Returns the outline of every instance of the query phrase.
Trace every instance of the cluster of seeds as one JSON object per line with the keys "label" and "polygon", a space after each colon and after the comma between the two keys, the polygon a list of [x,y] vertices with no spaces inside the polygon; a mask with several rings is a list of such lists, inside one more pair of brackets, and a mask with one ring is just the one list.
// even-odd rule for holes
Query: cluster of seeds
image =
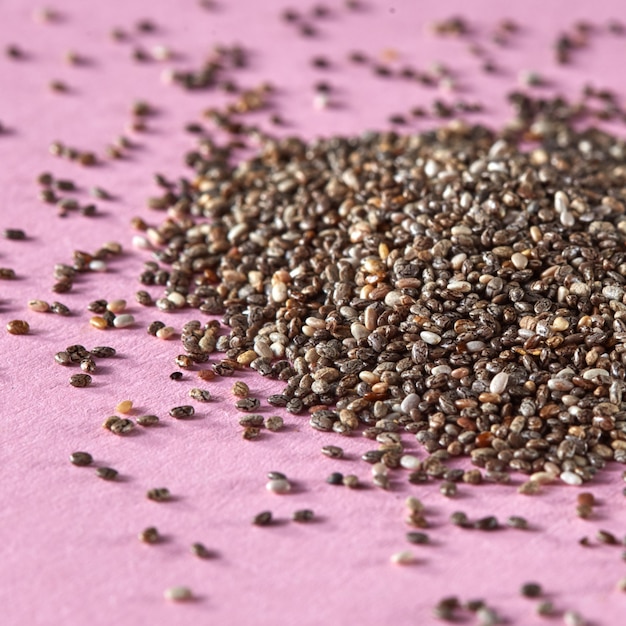
{"label": "cluster of seeds", "polygon": [[[309,411],[312,428],[344,434],[360,429],[386,446],[379,478],[396,467],[403,454],[401,431],[413,435],[431,455],[415,471],[443,478],[446,459],[466,454],[491,480],[506,481],[509,470],[526,473],[533,488],[557,477],[572,485],[588,480],[609,460],[626,461],[625,417],[621,405],[625,374],[626,316],[626,267],[623,142],[597,130],[576,132],[570,123],[579,109],[560,100],[537,102],[518,94],[514,99],[518,118],[500,133],[456,122],[435,132],[403,136],[392,133],[366,133],[354,138],[264,140],[259,155],[232,167],[223,151],[194,155],[195,179],[183,185],[164,222],[152,229],[161,245],[154,257],[171,270],[150,268],[150,276],[163,275],[164,297],[209,314],[221,313],[229,334],[218,336],[220,324],[192,322],[183,330],[182,343],[192,361],[201,362],[216,350],[227,358],[212,367],[219,376],[231,372],[235,363],[287,384],[268,401],[293,413]],[[254,412],[250,397],[241,399],[237,408]],[[527,152],[517,148],[521,138],[535,142]]]}

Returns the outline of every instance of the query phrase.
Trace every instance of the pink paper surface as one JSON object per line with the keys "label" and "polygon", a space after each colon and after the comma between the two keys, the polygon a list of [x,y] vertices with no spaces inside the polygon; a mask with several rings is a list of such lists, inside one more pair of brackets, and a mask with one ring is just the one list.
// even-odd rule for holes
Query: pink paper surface
{"label": "pink paper surface", "polygon": [[[402,475],[388,493],[371,486],[369,467],[358,458],[373,442],[311,431],[306,417],[283,414],[288,428],[254,442],[242,441],[230,391],[233,379],[208,383],[216,401],[197,407],[197,419],[181,422],[167,417],[168,408],[188,402],[187,390],[202,384],[191,371],[180,383],[168,380],[181,344],[149,337],[144,328],[158,318],[177,327],[198,316],[194,310],[168,314],[133,304],[141,266],[150,254],[132,250],[130,218],[138,215],[155,225],[163,216],[146,208],[146,198],[155,192],[154,171],[173,179],[186,173],[182,157],[194,141],[182,128],[206,108],[224,103],[224,96],[214,92],[189,93],[160,81],[163,68],[196,68],[215,45],[239,43],[251,51],[251,64],[237,76],[245,87],[269,80],[278,88],[273,101],[288,125],[276,131],[309,137],[389,127],[387,117],[440,97],[484,102],[487,112],[475,118],[496,126],[509,116],[504,95],[517,84],[520,70],[539,70],[551,84],[543,92],[573,95],[586,83],[610,87],[624,96],[626,38],[607,33],[607,19],[626,17],[622,2],[529,1],[513,4],[494,0],[430,2],[365,0],[360,12],[330,0],[331,16],[315,21],[319,36],[304,38],[278,18],[285,1],[217,1],[215,10],[203,9],[194,1],[56,2],[59,19],[49,24],[32,19],[40,4],[25,0],[5,0],[0,7],[0,48],[17,43],[28,55],[21,61],[0,57],[0,121],[9,130],[0,136],[0,226],[26,229],[28,241],[0,240],[0,266],[15,268],[19,280],[0,282],[0,327],[16,317],[30,321],[30,336],[2,335],[0,451],[1,625],[40,625],[229,624],[403,626],[435,623],[431,609],[441,597],[483,598],[512,624],[540,624],[546,619],[533,615],[534,602],[519,596],[520,584],[539,581],[558,610],[575,609],[597,626],[626,624],[626,596],[615,588],[625,569],[620,546],[580,547],[577,540],[602,528],[623,536],[625,525],[622,466],[610,466],[589,486],[601,503],[592,519],[575,517],[577,488],[551,485],[538,497],[518,496],[514,486],[461,486],[457,499],[441,497],[436,484],[410,486]],[[133,101],[145,98],[159,110],[126,159],[87,169],[49,155],[48,146],[54,140],[98,152],[126,131]],[[92,184],[108,189],[116,199],[98,202],[100,218],[61,217],[37,199],[36,175],[43,170],[76,181],[83,204]],[[462,90],[450,95],[398,79],[382,79],[346,60],[352,49],[377,57],[392,49],[399,57],[389,66],[428,69],[437,61],[451,67]],[[92,251],[111,239],[122,243],[127,252],[104,273],[84,274],[70,294],[51,294],[53,264],[70,262],[73,249]],[[69,387],[71,371],[54,363],[53,354],[73,343],[115,346],[118,357],[101,362],[90,389]],[[485,75],[463,40],[433,37],[428,28],[433,19],[462,14],[501,71]],[[101,332],[89,326],[86,304],[95,298],[126,298],[138,323],[132,328]],[[99,427],[120,400],[133,399],[137,414],[156,413],[163,425],[120,438]],[[455,528],[446,521],[453,510],[465,510],[470,517],[524,515],[533,529],[483,533]],[[557,67],[552,49],[556,35],[582,18],[595,26],[587,49],[575,52],[571,66]],[[403,501],[411,493],[427,504],[431,546],[409,546],[404,538]],[[67,459],[74,450],[90,450],[97,464],[118,468],[121,480],[109,483],[95,477],[93,468],[75,468]],[[162,43],[177,53],[174,61],[137,63],[130,56],[137,44],[148,50]],[[505,49],[492,44],[490,34],[500,18],[516,19],[522,28]],[[69,318],[27,311],[26,301],[35,298],[65,302],[75,314]],[[292,494],[277,497],[264,489],[266,471],[283,470],[295,483]],[[319,111],[312,106],[313,84],[323,78],[336,86],[335,106]],[[329,472],[357,473],[367,487],[354,491],[324,483]],[[172,585],[189,585],[197,600],[183,605],[167,604],[162,592]],[[168,539],[155,547],[140,543],[136,534],[154,524]],[[253,375],[244,378],[262,400],[281,387]],[[159,504],[146,500],[145,490],[163,485],[175,495],[174,502]],[[268,528],[252,527],[251,517],[268,508],[283,522]],[[307,526],[288,522],[293,510],[312,507],[319,519]],[[393,567],[389,556],[406,547],[416,552],[416,565]],[[347,459],[334,462],[319,453],[327,442],[343,446]],[[218,556],[203,561],[190,555],[189,545],[200,540]],[[72,68],[62,59],[68,49],[86,56],[90,63]],[[130,43],[115,43],[108,35],[114,26],[133,33]],[[327,72],[313,69],[309,60],[322,53],[333,63]],[[144,17],[158,25],[153,34],[138,34],[134,24]],[[66,81],[71,92],[57,95],[46,87],[54,79]],[[314,4],[294,1],[291,6],[308,15]],[[436,122],[428,118],[407,128],[423,130]],[[407,438],[407,444],[420,458],[426,454]]]}

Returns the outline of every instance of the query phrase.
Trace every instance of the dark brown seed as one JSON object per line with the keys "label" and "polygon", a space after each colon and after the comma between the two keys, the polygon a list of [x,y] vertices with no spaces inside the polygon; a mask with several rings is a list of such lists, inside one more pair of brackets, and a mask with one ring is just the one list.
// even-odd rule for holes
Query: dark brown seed
{"label": "dark brown seed", "polygon": [[596,535],[597,540],[601,543],[609,545],[616,545],[619,543],[616,537],[611,533],[607,531],[603,530],[599,530]]}
{"label": "dark brown seed", "polygon": [[499,528],[499,524],[497,518],[493,516],[487,516],[477,520],[473,523],[473,527],[480,530],[488,530],[486,531],[494,530]]}
{"label": "dark brown seed", "polygon": [[161,539],[160,535],[156,527],[148,527],[139,533],[139,539],[144,543],[152,545],[158,543]]}
{"label": "dark brown seed", "polygon": [[7,332],[14,335],[24,335],[29,333],[30,327],[28,323],[23,320],[13,320],[8,322],[6,326]]}
{"label": "dark brown seed", "polygon": [[183,376],[183,373],[178,371],[177,371],[170,373],[169,377],[171,380],[178,381],[182,380]]}
{"label": "dark brown seed", "polygon": [[62,303],[57,301],[53,301],[50,305],[50,311],[55,314],[63,316],[67,316],[71,315],[71,310],[67,306]]}
{"label": "dark brown seed", "polygon": [[190,405],[182,405],[170,409],[169,414],[172,417],[176,419],[184,419],[192,417],[195,413],[194,407]]}
{"label": "dark brown seed", "polygon": [[471,525],[467,515],[463,512],[458,511],[451,514],[450,519],[451,523],[457,526],[464,528],[469,528]]}
{"label": "dark brown seed", "polygon": [[146,494],[147,498],[156,502],[163,502],[167,501],[171,499],[171,494],[167,488],[155,488],[150,490]]}
{"label": "dark brown seed", "polygon": [[311,521],[314,517],[314,512],[309,509],[301,509],[294,512],[292,516],[292,520],[296,522],[307,522]]}
{"label": "dark brown seed", "polygon": [[4,230],[3,233],[4,238],[15,241],[22,241],[26,239],[26,234],[24,230],[18,229],[9,228]]}
{"label": "dark brown seed", "polygon": [[86,387],[90,385],[92,381],[92,377],[87,374],[76,374],[70,377],[70,385],[77,387]]}
{"label": "dark brown seed", "polygon": [[[16,274],[14,270],[11,268],[0,268],[0,279],[5,280],[12,280],[16,278]],[[19,333],[15,333],[13,334],[17,334]]]}
{"label": "dark brown seed", "polygon": [[118,471],[113,468],[107,467],[99,467],[96,471],[96,475],[101,479],[110,481],[115,480],[118,475]]}
{"label": "dark brown seed", "polygon": [[524,597],[532,598],[536,598],[542,595],[542,588],[538,583],[530,582],[522,585],[520,592]]}
{"label": "dark brown seed", "polygon": [[199,558],[204,559],[210,558],[214,555],[206,548],[204,544],[197,542],[192,544],[191,549],[192,553]]}
{"label": "dark brown seed", "polygon": [[406,534],[406,538],[410,543],[417,544],[425,544],[429,543],[429,538],[427,534],[422,532],[415,531],[411,531]]}
{"label": "dark brown seed", "polygon": [[269,526],[272,522],[272,513],[269,511],[263,511],[255,516],[253,519],[253,524],[259,526]]}
{"label": "dark brown seed", "polygon": [[116,356],[116,351],[114,348],[107,346],[97,346],[92,348],[90,352],[91,355],[97,358],[110,358]]}
{"label": "dark brown seed", "polygon": [[93,461],[92,455],[86,452],[82,452],[78,451],[80,452],[75,452],[70,455],[70,460],[72,464],[82,467],[90,465]]}

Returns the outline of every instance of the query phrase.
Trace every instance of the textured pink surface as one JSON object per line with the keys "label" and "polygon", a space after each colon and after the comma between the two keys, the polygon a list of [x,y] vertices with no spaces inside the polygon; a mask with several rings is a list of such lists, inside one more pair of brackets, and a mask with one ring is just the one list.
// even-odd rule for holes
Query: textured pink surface
{"label": "textured pink surface", "polygon": [[[541,582],[558,609],[575,608],[597,626],[626,623],[626,597],[614,588],[625,569],[619,546],[580,547],[577,540],[604,527],[622,536],[625,524],[620,466],[607,469],[591,487],[601,503],[591,521],[575,518],[576,488],[548,487],[540,497],[520,497],[512,486],[461,487],[457,500],[445,500],[434,485],[411,487],[404,480],[388,493],[372,487],[354,491],[327,485],[323,479],[333,470],[356,473],[369,484],[368,467],[357,458],[372,443],[357,437],[343,439],[311,431],[304,417],[284,416],[289,428],[255,442],[242,442],[230,398],[232,379],[210,384],[217,401],[198,406],[197,419],[181,423],[167,418],[168,408],[186,402],[188,389],[199,384],[193,372],[178,384],[168,379],[179,344],[149,338],[144,329],[155,318],[180,326],[195,315],[187,311],[170,316],[132,304],[136,328],[103,332],[90,328],[85,304],[96,298],[133,298],[141,265],[148,255],[132,251],[129,219],[137,214],[154,223],[161,217],[145,208],[155,170],[173,178],[184,173],[181,154],[193,144],[182,126],[225,98],[210,92],[187,93],[159,81],[163,67],[196,67],[216,43],[240,43],[253,51],[251,67],[239,79],[248,87],[268,79],[277,86],[276,105],[289,124],[284,131],[308,136],[386,127],[388,115],[431,102],[438,91],[378,77],[345,61],[354,48],[375,56],[391,48],[400,55],[395,67],[408,63],[427,70],[435,60],[452,67],[467,99],[485,101],[489,111],[480,119],[496,125],[507,117],[504,95],[516,82],[519,69],[539,69],[552,83],[547,92],[576,93],[587,81],[624,92],[623,62],[626,38],[606,34],[606,20],[624,13],[621,2],[475,2],[367,1],[362,11],[350,13],[338,2],[330,17],[319,21],[320,36],[305,40],[278,19],[284,1],[219,1],[212,12],[191,1],[58,2],[59,21],[42,25],[31,18],[37,4],[23,0],[5,0],[0,8],[0,47],[16,42],[29,53],[22,62],[0,58],[0,121],[11,131],[0,136],[0,226],[26,229],[28,242],[0,241],[0,265],[15,268],[20,280],[0,283],[0,325],[19,317],[30,321],[33,333],[23,338],[2,333],[0,450],[1,614],[2,625],[266,624],[275,626],[333,624],[430,624],[433,606],[442,596],[483,597],[513,624],[541,623],[517,588],[528,579]],[[99,152],[125,130],[132,102],[143,97],[160,109],[127,159],[88,169],[51,157],[47,148],[54,139]],[[115,193],[115,201],[99,201],[101,218],[60,217],[37,200],[36,175],[43,170],[74,179],[81,189],[75,196],[85,203],[89,186],[97,184]],[[51,294],[53,263],[70,261],[73,249],[92,251],[107,240],[121,241],[128,252],[104,274],[87,274],[70,294]],[[115,346],[119,357],[102,362],[91,389],[69,388],[69,371],[53,363],[53,353],[72,343]],[[389,555],[406,547],[402,500],[413,492],[428,505],[432,545],[413,547],[419,562],[407,568],[391,566]],[[433,37],[426,28],[432,20],[457,13],[467,17],[502,72],[489,77],[460,40]],[[163,42],[180,55],[175,62],[138,64],[129,59],[134,43],[114,43],[108,35],[114,25],[132,31],[138,18],[153,18],[158,32],[132,37],[146,49]],[[99,426],[123,398],[132,398],[139,413],[155,412],[164,425],[118,439]],[[573,65],[561,69],[553,62],[552,43],[557,33],[583,17],[599,27],[587,50],[575,53]],[[446,518],[459,508],[471,515],[527,515],[534,529],[526,532],[507,529],[489,534],[452,528]],[[320,518],[309,526],[286,523],[267,528],[251,527],[250,517],[266,508],[286,522],[294,509],[312,507]],[[90,450],[98,463],[117,467],[123,479],[109,484],[95,477],[93,468],[73,468],[67,456],[76,449]],[[324,77],[338,87],[337,107],[318,112],[312,108],[312,83]],[[523,27],[505,50],[491,44],[488,35],[502,16],[517,19]],[[273,496],[264,490],[265,472],[274,468],[287,473],[298,487],[289,496]],[[25,303],[32,298],[63,301],[75,311],[72,318],[28,312]],[[186,605],[167,606],[161,595],[166,587],[189,584],[198,599]],[[138,531],[155,524],[168,539],[163,545],[145,546],[136,539]],[[161,505],[144,498],[146,489],[167,485],[177,499]],[[349,458],[333,462],[319,454],[321,444],[342,444]],[[219,556],[204,562],[188,554],[193,541],[202,541]],[[310,57],[321,52],[330,58],[334,67],[325,73],[310,68]],[[70,67],[62,61],[69,48],[90,58],[85,67]],[[248,376],[248,383],[262,400],[271,391],[264,380]],[[55,78],[69,83],[69,94],[51,94],[46,85]],[[293,1],[301,12],[309,12],[312,4]]]}

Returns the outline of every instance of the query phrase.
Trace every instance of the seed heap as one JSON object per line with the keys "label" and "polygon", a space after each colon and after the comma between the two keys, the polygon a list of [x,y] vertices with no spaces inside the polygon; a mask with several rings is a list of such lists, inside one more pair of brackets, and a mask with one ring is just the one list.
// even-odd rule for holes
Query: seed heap
{"label": "seed heap", "polygon": [[[397,431],[409,431],[432,454],[425,474],[443,477],[446,457],[467,455],[494,480],[506,482],[508,470],[559,477],[572,485],[588,480],[609,460],[626,461],[625,414],[622,410],[626,344],[626,267],[623,142],[598,130],[574,131],[570,123],[578,109],[559,100],[536,103],[520,93],[510,96],[518,114],[515,121],[499,133],[457,122],[433,132],[403,136],[392,133],[368,133],[352,138],[263,140],[259,155],[231,168],[223,151],[195,152],[192,161],[198,177],[184,188],[153,238],[164,245],[154,256],[172,270],[152,268],[151,276],[162,275],[166,300],[174,293],[205,314],[222,314],[230,335],[217,338],[215,323],[187,325],[181,340],[192,361],[203,361],[216,349],[228,358],[212,367],[218,375],[232,373],[232,363],[246,364],[264,376],[287,382],[285,389],[268,400],[294,414],[309,410],[313,428],[345,434],[365,425],[365,436],[392,435],[394,452],[381,462],[395,468],[403,447]],[[521,138],[535,143],[527,152],[517,148]]]}

